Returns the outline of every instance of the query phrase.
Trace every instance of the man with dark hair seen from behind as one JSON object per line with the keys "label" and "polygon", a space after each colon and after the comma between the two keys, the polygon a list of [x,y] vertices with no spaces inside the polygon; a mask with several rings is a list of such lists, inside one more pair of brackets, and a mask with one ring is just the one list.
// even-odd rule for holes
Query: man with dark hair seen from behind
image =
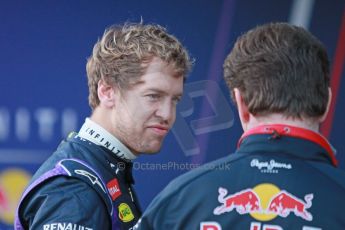
{"label": "man with dark hair seen from behind", "polygon": [[303,28],[283,23],[269,23],[254,28],[238,38],[231,52],[224,62],[224,77],[237,108],[244,133],[238,142],[238,147],[235,153],[186,174],[173,181],[154,199],[145,212],[135,229],[159,229],[180,230],[184,229],[217,230],[223,229],[280,230],[284,229],[303,230],[318,230],[325,229],[340,230],[345,229],[345,172],[336,168],[337,163],[333,149],[329,143],[319,132],[319,125],[326,117],[331,99],[329,64],[326,50],[319,40]]}
{"label": "man with dark hair seen from behind", "polygon": [[113,229],[131,229],[139,219],[141,212],[136,196],[132,188],[133,181],[132,174],[132,161],[141,153],[155,153],[159,151],[164,138],[175,121],[176,105],[182,96],[184,80],[190,70],[192,64],[187,51],[176,38],[159,25],[138,23],[127,23],[123,25],[113,26],[107,29],[100,40],[94,45],[93,52],[87,62],[87,73],[89,89],[89,103],[92,110],[91,116],[85,122],[78,133],[72,133],[60,145],[56,151],[40,168],[33,177],[19,205],[15,222],[15,229],[45,230],[62,229],[80,230]]}

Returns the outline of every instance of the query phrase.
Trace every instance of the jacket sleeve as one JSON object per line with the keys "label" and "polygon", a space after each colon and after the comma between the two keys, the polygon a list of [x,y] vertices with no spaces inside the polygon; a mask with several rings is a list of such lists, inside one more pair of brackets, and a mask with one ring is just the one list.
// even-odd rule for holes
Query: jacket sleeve
{"label": "jacket sleeve", "polygon": [[46,230],[55,229],[83,229],[87,230],[104,229],[111,229],[111,218],[103,201],[96,191],[92,189],[89,185],[82,181],[74,178],[59,176],[50,180],[43,184],[29,196],[26,198],[20,211],[20,215],[23,221],[25,229],[35,230],[42,229]]}

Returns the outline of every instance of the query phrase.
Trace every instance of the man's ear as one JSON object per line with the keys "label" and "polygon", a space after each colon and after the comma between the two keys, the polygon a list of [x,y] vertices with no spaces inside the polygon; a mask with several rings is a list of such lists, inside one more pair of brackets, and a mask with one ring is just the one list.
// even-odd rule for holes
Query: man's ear
{"label": "man's ear", "polygon": [[328,87],[328,95],[329,93],[328,101],[325,113],[320,117],[319,121],[320,123],[324,121],[325,120],[327,116],[331,105],[332,97],[332,92],[330,87]]}
{"label": "man's ear", "polygon": [[250,118],[250,113],[249,113],[247,105],[244,102],[243,98],[239,89],[238,88],[234,88],[234,93],[235,99],[237,106],[238,111],[240,120],[242,125],[243,130],[246,131],[246,128]]}
{"label": "man's ear", "polygon": [[102,78],[100,81],[99,79],[97,91],[99,100],[100,100],[100,105],[109,108],[113,108],[111,107],[115,106],[115,100],[116,98],[114,86],[107,84]]}

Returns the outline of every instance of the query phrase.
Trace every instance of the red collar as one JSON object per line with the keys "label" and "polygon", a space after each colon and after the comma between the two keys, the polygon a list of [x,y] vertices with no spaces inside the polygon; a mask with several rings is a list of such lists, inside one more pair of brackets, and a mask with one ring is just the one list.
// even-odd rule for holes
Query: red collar
{"label": "red collar", "polygon": [[273,139],[274,138],[282,136],[286,136],[300,138],[308,140],[317,144],[324,148],[328,153],[330,156],[332,162],[335,166],[339,165],[335,157],[334,151],[329,143],[323,136],[316,132],[307,129],[286,125],[278,124],[274,124],[272,125],[262,125],[251,129],[247,131],[243,134],[238,142],[237,148],[241,145],[241,144],[244,138],[248,137],[249,135],[262,134],[271,134]]}

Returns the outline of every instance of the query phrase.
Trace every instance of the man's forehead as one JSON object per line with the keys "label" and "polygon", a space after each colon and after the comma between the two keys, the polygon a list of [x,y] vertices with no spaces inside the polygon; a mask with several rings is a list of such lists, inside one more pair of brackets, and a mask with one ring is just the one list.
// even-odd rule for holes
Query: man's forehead
{"label": "man's forehead", "polygon": [[171,93],[175,95],[181,95],[183,94],[183,90],[184,80],[182,76],[181,77],[163,76],[159,76],[159,77],[152,79],[140,78],[127,89],[130,90],[151,91],[152,91],[164,93]]}

